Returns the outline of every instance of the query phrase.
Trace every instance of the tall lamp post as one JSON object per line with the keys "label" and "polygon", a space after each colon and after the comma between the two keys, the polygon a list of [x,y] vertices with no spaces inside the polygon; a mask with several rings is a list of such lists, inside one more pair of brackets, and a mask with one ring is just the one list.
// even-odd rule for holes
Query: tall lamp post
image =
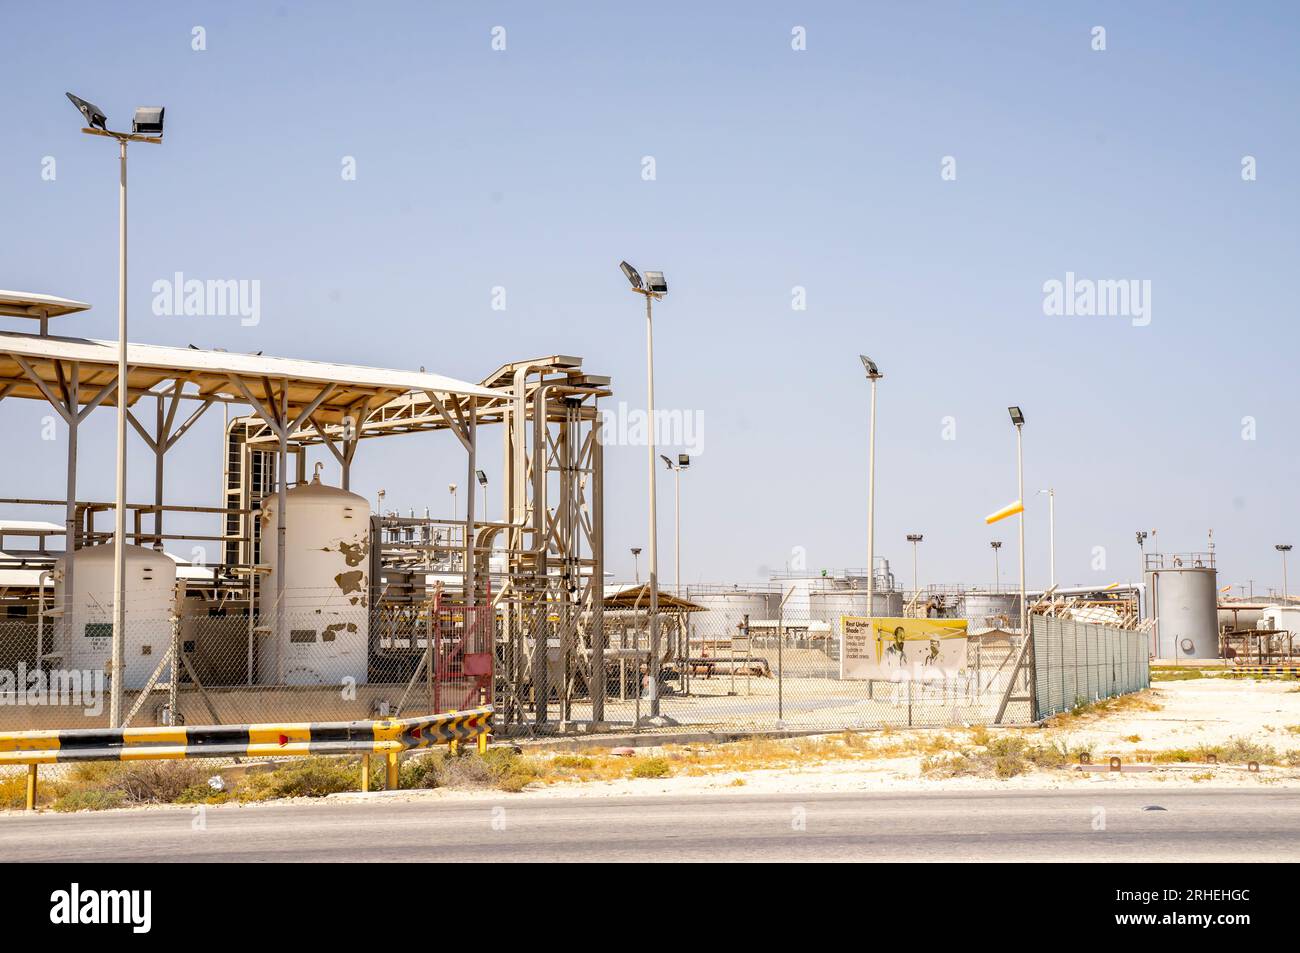
{"label": "tall lamp post", "polygon": [[646,309],[647,357],[647,386],[649,506],[649,544],[648,573],[650,589],[650,718],[658,718],[660,714],[660,703],[658,690],[660,629],[658,611],[657,514],[656,490],[653,341],[652,302],[665,296],[668,290],[663,272],[647,271],[643,279],[639,272],[625,260],[619,266],[630,283],[632,291],[644,296]]}
{"label": "tall lamp post", "polygon": [[1050,583],[1053,588],[1057,585],[1057,580],[1055,562],[1054,510],[1054,488],[1040,489],[1037,494],[1047,494],[1049,502],[1049,549]]}
{"label": "tall lamp post", "polygon": [[639,556],[642,551],[640,547],[631,547],[631,553],[634,558],[634,579],[636,584],[639,585]]}
{"label": "tall lamp post", "polygon": [[923,539],[923,534],[907,534],[905,539],[912,544],[913,552],[913,577],[914,587],[913,608],[915,612],[919,593],[918,561],[917,557],[918,545]]}
{"label": "tall lamp post", "polygon": [[479,485],[483,490],[484,508],[484,513],[483,517],[484,521],[488,521],[488,498],[487,491],[488,479],[486,474],[483,470],[479,469],[475,471],[477,481]]}
{"label": "tall lamp post", "polygon": [[1001,540],[994,540],[989,543],[993,551],[995,559],[995,592],[1000,592],[1000,578],[999,551],[1003,544]]}
{"label": "tall lamp post", "polygon": [[[1018,519],[1019,551],[1020,629],[1023,637],[1028,638],[1027,619],[1025,564],[1024,515],[1023,506]],[[1016,431],[1017,439],[1017,458],[1018,500],[1023,502],[1023,459],[1022,436],[1025,419],[1020,406],[1012,406],[1007,409]]]}
{"label": "tall lamp post", "polygon": [[1287,575],[1287,553],[1292,550],[1292,544],[1276,544],[1275,549],[1281,553],[1283,577],[1282,602],[1289,605],[1289,593]]}
{"label": "tall lamp post", "polygon": [[860,355],[860,359],[870,384],[869,449],[868,478],[867,570],[867,604],[869,616],[874,617],[874,507],[875,497],[874,474],[876,419],[876,382],[883,377],[875,362],[865,355]]}
{"label": "tall lamp post", "polygon": [[[110,728],[120,726],[122,718],[123,696],[122,678],[124,646],[126,573],[125,558],[126,429],[129,396],[127,348],[127,142],[162,143],[164,107],[138,107],[134,114],[131,133],[117,132],[106,129],[107,116],[98,107],[70,93],[65,93],[67,97],[83,116],[87,124],[82,133],[115,139],[119,146],[119,297],[117,393],[115,530],[114,543],[114,580],[109,719]],[[69,558],[73,555],[68,540]]]}
{"label": "tall lamp post", "polygon": [[680,570],[680,476],[681,472],[690,467],[690,459],[688,454],[679,454],[676,464],[668,456],[660,454],[661,458],[668,469],[674,472],[675,482],[674,494],[675,500],[674,585],[674,593],[680,597],[681,593]]}

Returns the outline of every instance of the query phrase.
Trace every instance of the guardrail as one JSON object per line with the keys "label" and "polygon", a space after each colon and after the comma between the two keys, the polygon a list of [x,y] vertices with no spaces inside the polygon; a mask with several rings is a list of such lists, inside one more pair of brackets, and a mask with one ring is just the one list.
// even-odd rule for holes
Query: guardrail
{"label": "guardrail", "polygon": [[[412,718],[345,722],[156,727],[116,729],[73,729],[0,733],[0,765],[27,764],[26,808],[35,809],[38,765],[87,761],[173,759],[221,757],[277,757],[358,753],[387,755],[387,789],[397,788],[398,753],[445,743],[456,749],[461,741],[476,740],[480,753],[486,751],[494,708],[486,707]],[[369,791],[369,758],[362,760],[361,790]]]}

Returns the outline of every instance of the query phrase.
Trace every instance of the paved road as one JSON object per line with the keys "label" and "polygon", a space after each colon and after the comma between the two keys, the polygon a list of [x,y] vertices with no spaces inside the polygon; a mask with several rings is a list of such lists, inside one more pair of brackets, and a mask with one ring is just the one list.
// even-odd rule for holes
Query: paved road
{"label": "paved road", "polygon": [[[207,808],[205,830],[192,829],[196,819],[188,808],[0,817],[0,862],[27,861],[557,861],[899,861],[1300,861],[1300,794],[1284,792],[1224,790],[1170,790],[1155,792],[983,792],[672,796],[559,798],[500,795],[471,800],[373,800]],[[1103,808],[1105,830],[1093,830]]]}

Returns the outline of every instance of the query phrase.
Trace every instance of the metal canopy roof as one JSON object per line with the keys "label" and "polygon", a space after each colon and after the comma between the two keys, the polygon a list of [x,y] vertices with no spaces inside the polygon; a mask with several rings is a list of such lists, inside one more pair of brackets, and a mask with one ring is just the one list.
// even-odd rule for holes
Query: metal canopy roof
{"label": "metal canopy roof", "polygon": [[0,315],[41,319],[90,310],[91,304],[53,296],[24,292],[0,290]]}
{"label": "metal canopy roof", "polygon": [[[247,404],[240,384],[259,400],[277,403],[282,390],[287,391],[288,410],[291,418],[316,402],[325,387],[334,387],[313,413],[322,421],[337,422],[362,403],[371,408],[405,394],[430,392],[469,398],[493,398],[499,396],[485,387],[436,374],[237,353],[128,343],[129,404],[164,382],[180,380],[198,389],[185,395]],[[101,387],[116,378],[118,342],[0,332],[0,395],[48,400],[41,388],[31,380],[21,364],[25,362],[53,393],[62,396],[75,362],[80,384],[79,403],[89,402]],[[103,399],[105,404],[115,403],[115,394]]]}

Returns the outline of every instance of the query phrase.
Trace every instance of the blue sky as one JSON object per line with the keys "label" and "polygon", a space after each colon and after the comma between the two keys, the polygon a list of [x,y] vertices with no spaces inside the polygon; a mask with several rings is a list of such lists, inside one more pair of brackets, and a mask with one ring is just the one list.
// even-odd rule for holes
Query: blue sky
{"label": "blue sky", "polygon": [[[1025,407],[1026,486],[1057,488],[1057,569],[1062,583],[1112,582],[1136,571],[1135,529],[1157,529],[1162,550],[1202,549],[1213,527],[1224,584],[1281,585],[1275,542],[1294,541],[1297,426],[1287,354],[1296,353],[1298,14],[1289,3],[786,3],[380,3],[4,4],[0,17],[5,143],[0,152],[0,286],[78,297],[96,306],[75,324],[88,337],[116,336],[116,168],[111,144],[82,136],[64,90],[77,92],[123,120],[137,104],[167,105],[167,143],[132,150],[130,294],[133,339],[431,370],[476,381],[503,362],[542,354],[577,353],[633,407],[644,406],[644,319],[616,266],[620,258],[667,272],[672,292],[656,310],[657,404],[699,414],[704,441],[683,483],[684,581],[757,580],[804,548],[811,570],[865,564],[866,387],[856,356],[865,350],[880,362],[877,549],[910,584],[906,532],[922,532],[921,582],[992,582],[991,538],[1005,538],[1004,581],[1014,572],[1014,525],[987,529],[981,517],[1015,496],[1014,437],[1005,406]],[[446,483],[463,481],[463,459],[451,441],[417,437],[368,443],[358,456],[353,487],[403,508],[449,509]],[[261,281],[261,323],[152,315],[150,284],[174,274]],[[629,547],[646,545],[644,447],[612,447],[607,456],[607,561],[620,576],[631,576]],[[38,436],[43,407],[0,402],[0,426],[13,449],[0,496],[44,496],[62,479],[63,446]],[[1066,276],[1151,281],[1151,321],[1043,314],[1043,283]],[[169,502],[214,504],[220,479],[219,414],[186,436],[169,468]],[[1047,579],[1046,503],[1034,498],[1027,523],[1031,586]],[[88,455],[112,452],[112,413],[101,412],[83,439]],[[83,495],[112,499],[111,468],[84,465]],[[153,471],[134,440],[131,496],[149,498]],[[671,521],[661,521],[661,578],[671,582]],[[1242,156],[1256,157],[1257,180],[1242,181]],[[671,514],[671,483],[661,479],[661,514]],[[794,287],[806,288],[807,310],[791,309]],[[356,157],[355,181],[340,176],[344,156]],[[490,307],[495,286],[506,288],[506,311]],[[493,27],[505,27],[506,50],[491,49]],[[1106,50],[1092,49],[1094,26],[1106,28]],[[955,158],[956,180],[940,177],[944,156]],[[656,179],[642,179],[642,157],[654,156]],[[205,29],[206,50],[191,49],[193,27]],[[1243,417],[1255,418],[1255,440],[1242,440]],[[790,48],[801,25],[807,49]]]}

